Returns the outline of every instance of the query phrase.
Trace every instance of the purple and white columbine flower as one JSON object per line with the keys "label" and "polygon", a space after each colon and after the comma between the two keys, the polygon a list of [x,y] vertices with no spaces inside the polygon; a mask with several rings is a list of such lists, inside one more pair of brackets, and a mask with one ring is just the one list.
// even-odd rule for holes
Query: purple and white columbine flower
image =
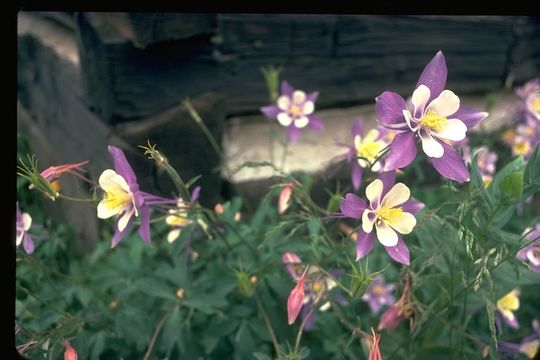
{"label": "purple and white columbine flower", "polygon": [[439,173],[443,176],[459,182],[470,181],[468,170],[461,157],[449,143],[453,141],[460,141],[464,139],[467,131],[486,117],[488,113],[475,111],[460,105],[460,100],[454,92],[445,89],[447,74],[447,69],[443,53],[439,51],[423,70],[412,96],[412,106],[407,106],[404,99],[397,93],[390,91],[385,91],[376,98],[376,111],[379,121],[382,125],[398,132],[391,145],[389,154],[385,161],[384,171],[390,171],[408,166],[415,159],[417,152],[416,143],[420,140],[422,148],[428,159]]}
{"label": "purple and white columbine flower", "polygon": [[[307,320],[306,318],[311,311],[313,305],[319,302],[320,298],[337,286],[334,280],[338,278],[342,275],[342,270],[333,270],[329,272],[333,277],[328,276],[321,272],[319,268],[314,265],[310,265],[307,271],[307,277],[305,278],[304,293],[304,297],[300,315],[303,322],[305,322],[305,330],[309,330],[314,326],[317,316],[313,311]],[[295,281],[299,281],[306,267],[298,255],[292,252],[285,252],[281,257],[287,271]],[[333,293],[331,298],[342,305],[348,305],[347,300],[339,293]],[[325,311],[329,309],[331,305],[329,300],[318,308],[319,311]]]}
{"label": "purple and white columbine flower", "polygon": [[301,90],[294,90],[290,84],[286,81],[282,81],[281,86],[281,94],[277,100],[277,104],[265,106],[260,109],[263,114],[269,118],[276,119],[280,124],[288,129],[288,136],[291,142],[297,142],[299,137],[300,130],[308,126],[315,130],[320,130],[324,129],[323,123],[317,116],[313,115],[315,108],[315,103],[319,95],[318,91],[307,94]]}
{"label": "purple and white columbine flower", "polygon": [[365,168],[371,167],[372,171],[377,172],[382,169],[381,160],[376,160],[380,153],[388,144],[384,139],[384,135],[377,129],[371,129],[365,135],[363,121],[360,117],[352,126],[351,131],[353,138],[353,145],[345,145],[348,149],[347,158],[348,162],[352,163],[351,172],[351,180],[355,191],[358,191],[361,185],[363,170]]}
{"label": "purple and white columbine flower", "polygon": [[498,351],[502,354],[513,358],[517,358],[520,353],[524,354],[530,359],[537,359],[538,354],[540,354],[540,322],[535,319],[532,322],[533,333],[527,336],[521,340],[519,344],[503,341],[498,341]]}
{"label": "purple and white columbine flower", "polygon": [[370,308],[371,312],[375,314],[379,312],[381,308],[385,305],[391,305],[395,303],[395,298],[393,294],[392,294],[395,289],[395,284],[386,284],[382,276],[377,276],[369,285],[366,292],[363,294],[362,299],[367,302]]}
{"label": "purple and white columbine flower", "polygon": [[409,234],[416,224],[415,214],[423,208],[424,204],[410,198],[410,189],[402,183],[395,184],[395,171],[382,173],[380,177],[366,187],[366,196],[370,202],[369,207],[366,202],[352,193],[348,193],[340,202],[341,212],[347,217],[355,219],[362,219],[362,225],[357,236],[356,256],[357,261],[370,253],[375,243],[375,237],[382,244],[391,258],[398,262],[407,265],[411,262],[409,251],[400,234]]}
{"label": "purple and white columbine flower", "polygon": [[515,93],[523,100],[524,104],[525,116],[530,120],[540,122],[540,78],[534,78],[515,90]]}
{"label": "purple and white columbine flower", "polygon": [[17,201],[16,208],[16,246],[19,247],[22,242],[24,250],[28,254],[32,254],[34,250],[34,242],[31,236],[28,232],[30,230],[32,223],[32,217],[27,213],[23,213],[20,209]]}
{"label": "purple and white columbine flower", "polygon": [[[528,262],[530,269],[535,272],[540,273],[540,222],[535,227],[533,231],[528,234],[525,238],[530,241],[534,240],[531,244],[518,251],[516,255],[517,259],[523,261]],[[531,229],[526,229],[525,233],[527,233]]]}
{"label": "purple and white columbine flower", "polygon": [[114,146],[108,146],[108,150],[113,158],[115,170],[109,169],[103,171],[99,178],[99,184],[104,192],[104,197],[97,206],[97,218],[106,219],[116,215],[117,217],[115,224],[115,233],[112,239],[112,247],[114,247],[126,236],[130,229],[135,217],[140,217],[139,236],[149,245],[151,245],[150,224],[150,206],[160,204],[175,204],[176,200],[162,198],[139,190],[137,179],[122,150]]}

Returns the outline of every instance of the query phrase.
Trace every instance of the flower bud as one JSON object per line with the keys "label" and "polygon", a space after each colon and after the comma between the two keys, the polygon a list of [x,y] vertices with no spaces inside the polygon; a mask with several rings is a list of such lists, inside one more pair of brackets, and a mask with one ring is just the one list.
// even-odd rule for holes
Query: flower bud
{"label": "flower bud", "polygon": [[304,283],[307,270],[307,266],[300,279],[294,288],[292,289],[287,302],[288,324],[291,325],[293,324],[299,314],[303,304],[304,294]]}
{"label": "flower bud", "polygon": [[64,360],[77,360],[77,353],[74,348],[70,345],[69,341],[65,340],[64,341],[65,350],[64,355]]}

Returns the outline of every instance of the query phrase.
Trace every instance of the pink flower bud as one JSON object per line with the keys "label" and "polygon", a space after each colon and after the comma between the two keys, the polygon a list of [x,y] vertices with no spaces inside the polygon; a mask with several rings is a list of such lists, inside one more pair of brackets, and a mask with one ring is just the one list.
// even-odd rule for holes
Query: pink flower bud
{"label": "pink flower bud", "polygon": [[224,207],[221,203],[217,203],[214,207],[214,209],[215,213],[220,214],[222,214],[224,211]]}
{"label": "pink flower bud", "polygon": [[378,330],[383,330],[385,329],[389,331],[393,331],[400,323],[406,319],[401,313],[401,309],[400,305],[396,303],[392,306],[382,315],[378,326]]}
{"label": "pink flower bud", "polygon": [[282,190],[279,197],[278,204],[278,214],[282,214],[287,210],[290,205],[291,201],[293,188],[293,183],[288,183],[290,184],[285,185]]}
{"label": "pink flower bud", "polygon": [[306,275],[307,267],[306,268],[300,279],[294,288],[292,289],[287,301],[288,323],[290,326],[294,323],[296,319],[299,314],[303,304],[304,294],[304,283]]}
{"label": "pink flower bud", "polygon": [[65,351],[64,354],[64,360],[77,360],[77,353],[67,340],[64,340]]}

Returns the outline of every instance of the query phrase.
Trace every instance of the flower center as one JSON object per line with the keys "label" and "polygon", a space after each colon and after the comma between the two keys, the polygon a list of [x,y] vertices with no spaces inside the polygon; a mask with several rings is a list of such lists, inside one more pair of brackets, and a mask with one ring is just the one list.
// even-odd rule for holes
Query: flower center
{"label": "flower center", "polygon": [[290,116],[294,118],[297,118],[302,116],[303,114],[302,110],[299,106],[295,105],[292,105],[289,110]]}
{"label": "flower center", "polygon": [[105,192],[105,207],[112,209],[123,209],[127,207],[132,203],[132,199],[130,195],[120,189],[114,189],[116,190]]}
{"label": "flower center", "polygon": [[531,100],[530,106],[532,111],[537,113],[540,112],[540,95],[536,96],[535,95],[532,101]]}
{"label": "flower center", "polygon": [[379,285],[375,285],[372,289],[372,293],[377,296],[381,296],[384,295],[385,291],[384,287],[383,287]]}
{"label": "flower center", "polygon": [[516,155],[526,155],[530,150],[530,144],[526,141],[516,141],[513,146],[513,150]]}
{"label": "flower center", "polygon": [[430,111],[422,117],[419,121],[420,124],[430,129],[431,130],[437,131],[437,132],[442,130],[446,124],[447,122],[447,118],[439,115],[435,112],[434,111]]}
{"label": "flower center", "polygon": [[382,206],[382,207],[378,209],[376,213],[377,217],[376,221],[378,225],[383,221],[386,223],[390,224],[399,222],[403,215],[403,210],[400,208],[391,208],[384,206]]}
{"label": "flower center", "polygon": [[519,309],[519,299],[516,295],[514,291],[511,292],[507,294],[497,301],[497,307],[502,313],[513,311]]}
{"label": "flower center", "polygon": [[360,157],[364,158],[371,162],[373,160],[377,157],[380,151],[383,147],[379,142],[365,142],[367,143],[362,143],[357,146],[357,156]]}

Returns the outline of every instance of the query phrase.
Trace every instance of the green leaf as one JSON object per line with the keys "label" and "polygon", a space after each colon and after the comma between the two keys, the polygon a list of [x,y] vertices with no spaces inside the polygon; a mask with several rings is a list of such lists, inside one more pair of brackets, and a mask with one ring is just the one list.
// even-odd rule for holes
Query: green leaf
{"label": "green leaf", "polygon": [[521,198],[523,193],[523,184],[524,172],[515,172],[508,175],[500,182],[499,186],[502,191],[511,199],[517,200]]}
{"label": "green leaf", "polygon": [[540,143],[535,149],[531,155],[527,163],[524,174],[525,192],[527,196],[535,192],[540,190]]}

